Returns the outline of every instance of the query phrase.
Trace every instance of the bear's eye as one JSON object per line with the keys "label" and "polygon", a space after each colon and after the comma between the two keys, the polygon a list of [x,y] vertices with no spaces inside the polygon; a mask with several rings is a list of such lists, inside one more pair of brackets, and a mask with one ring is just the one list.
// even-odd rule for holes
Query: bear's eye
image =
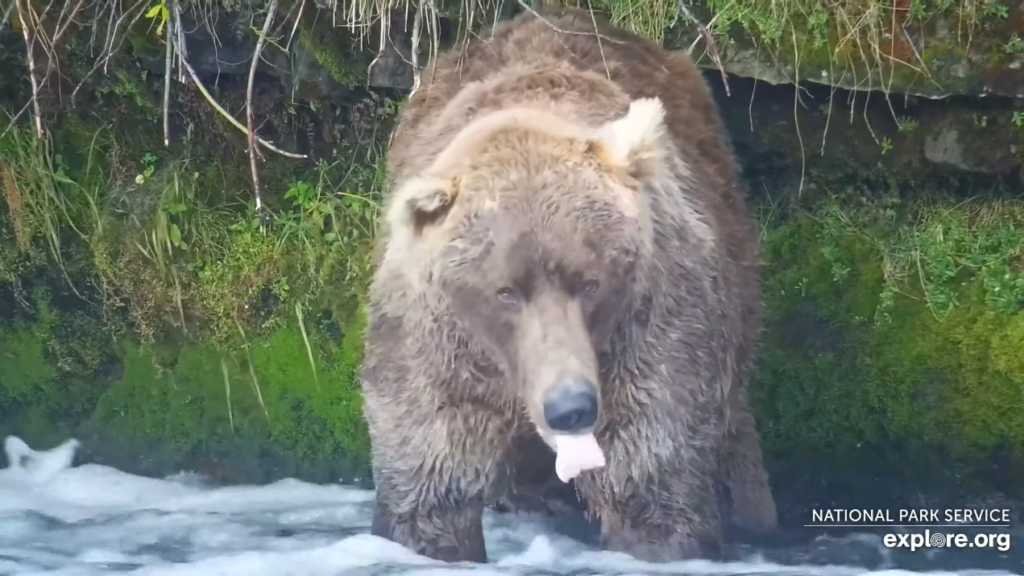
{"label": "bear's eye", "polygon": [[589,295],[595,293],[599,287],[599,281],[595,279],[589,279],[579,283],[577,287],[577,293],[580,295]]}
{"label": "bear's eye", "polygon": [[509,305],[516,305],[519,301],[519,294],[515,289],[508,287],[503,287],[497,291],[497,298],[503,303]]}

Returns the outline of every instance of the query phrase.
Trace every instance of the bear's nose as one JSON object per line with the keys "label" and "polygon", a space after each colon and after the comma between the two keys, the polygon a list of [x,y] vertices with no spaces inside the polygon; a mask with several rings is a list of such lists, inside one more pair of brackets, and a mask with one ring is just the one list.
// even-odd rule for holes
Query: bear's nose
{"label": "bear's nose", "polygon": [[596,421],[598,413],[598,402],[596,386],[590,381],[580,378],[566,378],[547,391],[543,405],[545,421],[551,429],[558,432],[575,433],[582,431],[592,426]]}

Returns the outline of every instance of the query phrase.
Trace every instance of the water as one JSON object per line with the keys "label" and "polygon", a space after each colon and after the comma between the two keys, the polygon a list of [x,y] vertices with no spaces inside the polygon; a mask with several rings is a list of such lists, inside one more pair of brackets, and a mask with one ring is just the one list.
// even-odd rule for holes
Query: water
{"label": "water", "polygon": [[[857,534],[840,539],[818,538],[789,549],[760,550],[750,547],[733,549],[730,562],[690,561],[657,565],[640,562],[626,555],[600,551],[557,531],[547,518],[489,512],[485,517],[486,540],[491,560],[487,565],[447,564],[421,557],[391,542],[369,535],[374,492],[340,485],[322,486],[289,479],[263,486],[213,487],[192,473],[162,479],[146,478],[96,464],[71,466],[78,443],[73,439],[52,450],[35,452],[18,439],[10,436],[5,444],[10,466],[0,471],[0,575],[46,574],[83,576],[96,574],[285,576],[290,575],[432,575],[489,576],[495,574],[562,576],[675,574],[732,576],[761,574],[808,576],[900,575],[913,573],[896,567],[916,566],[917,573],[976,575],[1006,575],[1021,565],[1021,557],[989,550],[943,556],[918,551],[900,556],[882,546],[878,535]],[[966,568],[982,566],[999,569],[987,571]]]}

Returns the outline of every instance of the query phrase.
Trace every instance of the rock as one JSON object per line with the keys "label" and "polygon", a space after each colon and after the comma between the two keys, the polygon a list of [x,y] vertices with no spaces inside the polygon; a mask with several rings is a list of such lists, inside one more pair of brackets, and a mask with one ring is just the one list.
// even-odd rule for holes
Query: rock
{"label": "rock", "polygon": [[953,127],[946,126],[941,129],[925,137],[924,148],[925,157],[931,162],[950,165],[967,171],[970,167],[964,160],[964,153],[957,130]]}
{"label": "rock", "polygon": [[410,27],[404,26],[405,22],[401,21],[397,17],[393,17],[391,26],[388,34],[389,38],[385,45],[383,53],[379,54],[369,67],[368,84],[369,88],[383,88],[409,90],[413,87],[412,47]]}
{"label": "rock", "polygon": [[959,173],[1020,178],[1024,165],[1024,125],[1024,120],[1011,99],[993,97],[982,100],[887,99],[876,93],[851,92],[812,85],[801,91],[800,105],[794,106],[794,92],[791,86],[756,86],[751,79],[729,77],[731,95],[727,96],[719,72],[708,70],[706,74],[737,148],[749,163],[784,164],[797,168],[816,157],[839,171],[864,174],[878,169],[920,182]]}
{"label": "rock", "polygon": [[951,166],[962,170],[987,174],[1011,173],[1021,168],[1024,157],[1024,137],[1020,129],[1014,130],[1005,126],[980,126],[978,121],[967,114],[957,114],[954,107],[946,116],[933,117],[924,128],[923,154],[927,160],[933,163]]}

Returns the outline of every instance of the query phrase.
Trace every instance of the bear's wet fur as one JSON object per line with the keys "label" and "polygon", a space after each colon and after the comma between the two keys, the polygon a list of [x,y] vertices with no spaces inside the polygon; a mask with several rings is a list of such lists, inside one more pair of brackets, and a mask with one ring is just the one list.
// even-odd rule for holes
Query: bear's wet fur
{"label": "bear's wet fur", "polygon": [[422,83],[404,106],[388,152],[389,184],[368,307],[369,321],[362,379],[377,495],[373,532],[435,559],[487,561],[480,516],[487,505],[510,501],[523,477],[552,472],[555,438],[564,436],[548,412],[551,391],[572,380],[597,401],[597,421],[571,424],[573,433],[594,434],[606,466],[581,472],[573,481],[591,515],[600,521],[602,546],[654,562],[715,555],[720,550],[723,524],[716,494],[718,483],[729,489],[732,522],[744,529],[767,533],[776,527],[777,515],[744,385],[758,349],[762,318],[758,232],[747,210],[732,149],[702,75],[685,53],[667,51],[580,9],[527,12],[441,56],[422,72]]}

